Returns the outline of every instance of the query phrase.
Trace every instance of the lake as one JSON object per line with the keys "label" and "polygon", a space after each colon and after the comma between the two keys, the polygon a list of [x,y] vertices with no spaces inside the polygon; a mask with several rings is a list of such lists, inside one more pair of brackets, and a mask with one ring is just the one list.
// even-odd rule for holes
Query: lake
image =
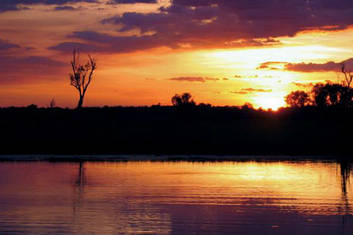
{"label": "lake", "polygon": [[89,234],[173,234],[177,235],[188,234],[289,234],[312,235],[353,234],[353,191],[350,183],[352,176],[349,164],[326,161],[282,161],[260,162],[251,161],[233,162],[144,162],[94,162],[72,163],[30,162],[0,162],[0,234],[70,234],[74,233]]}

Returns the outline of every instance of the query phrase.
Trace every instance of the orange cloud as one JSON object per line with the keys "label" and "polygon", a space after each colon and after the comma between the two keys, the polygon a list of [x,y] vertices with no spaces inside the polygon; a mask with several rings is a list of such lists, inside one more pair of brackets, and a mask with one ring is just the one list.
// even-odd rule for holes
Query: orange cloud
{"label": "orange cloud", "polygon": [[203,83],[207,81],[218,81],[221,79],[217,78],[201,77],[174,77],[176,78],[171,78],[167,80],[178,81],[196,82],[201,82]]}

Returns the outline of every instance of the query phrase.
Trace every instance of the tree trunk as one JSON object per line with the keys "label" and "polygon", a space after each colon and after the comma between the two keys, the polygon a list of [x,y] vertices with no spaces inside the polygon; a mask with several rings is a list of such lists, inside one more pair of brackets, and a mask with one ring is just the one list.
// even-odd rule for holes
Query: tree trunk
{"label": "tree trunk", "polygon": [[84,96],[82,95],[80,95],[80,96],[76,110],[77,109],[81,109],[82,108]]}

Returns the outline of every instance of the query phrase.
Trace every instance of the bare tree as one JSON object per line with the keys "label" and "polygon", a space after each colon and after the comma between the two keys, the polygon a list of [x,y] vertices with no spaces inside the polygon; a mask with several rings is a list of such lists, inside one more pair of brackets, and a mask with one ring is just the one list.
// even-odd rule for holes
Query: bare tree
{"label": "bare tree", "polygon": [[344,77],[345,81],[344,79],[345,87],[346,85],[349,89],[353,80],[353,71],[347,69],[345,63],[342,63],[341,67],[341,71],[344,75]]}
{"label": "bare tree", "polygon": [[70,77],[71,85],[77,89],[79,93],[79,99],[77,107],[77,109],[83,108],[82,107],[85,95],[87,91],[87,89],[91,82],[93,78],[93,74],[97,67],[96,62],[89,54],[88,57],[88,61],[84,65],[80,63],[80,55],[79,51],[75,50],[73,52],[73,58],[71,62],[72,69],[72,73],[70,73]]}
{"label": "bare tree", "polygon": [[50,102],[49,104],[49,108],[55,108],[56,104],[54,97]]}

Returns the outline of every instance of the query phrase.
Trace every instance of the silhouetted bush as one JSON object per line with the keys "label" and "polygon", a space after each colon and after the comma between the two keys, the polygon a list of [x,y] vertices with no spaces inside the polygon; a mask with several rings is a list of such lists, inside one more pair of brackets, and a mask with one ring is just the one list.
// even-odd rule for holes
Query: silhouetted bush
{"label": "silhouetted bush", "polygon": [[177,94],[172,97],[171,101],[174,106],[183,107],[191,107],[196,105],[194,101],[192,99],[192,95],[189,93],[182,93],[184,94],[180,95]]}

